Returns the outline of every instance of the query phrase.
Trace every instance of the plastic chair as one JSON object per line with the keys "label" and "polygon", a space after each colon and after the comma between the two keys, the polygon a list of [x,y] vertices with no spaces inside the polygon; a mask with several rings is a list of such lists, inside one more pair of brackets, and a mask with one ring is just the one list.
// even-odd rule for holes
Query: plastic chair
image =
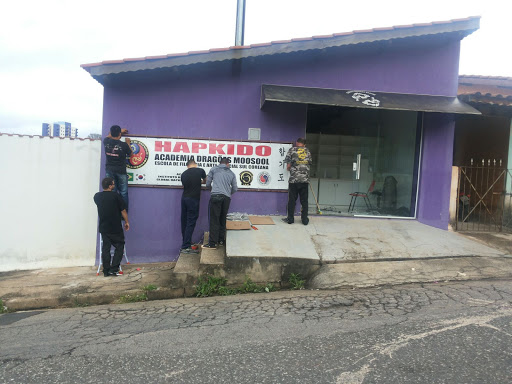
{"label": "plastic chair", "polygon": [[374,190],[376,182],[374,179],[371,183],[367,192],[354,192],[350,193],[351,199],[348,210],[349,213],[354,210],[355,205],[358,197],[362,197],[363,198],[367,208],[370,212],[373,208],[370,201],[369,196]]}

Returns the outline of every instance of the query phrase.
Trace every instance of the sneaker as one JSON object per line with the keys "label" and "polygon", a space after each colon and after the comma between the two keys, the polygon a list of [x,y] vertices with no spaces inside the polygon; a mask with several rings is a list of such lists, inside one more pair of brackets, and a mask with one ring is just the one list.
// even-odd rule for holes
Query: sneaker
{"label": "sneaker", "polygon": [[289,218],[282,218],[282,221],[288,224],[293,224],[293,222],[291,222],[287,219]]}
{"label": "sneaker", "polygon": [[218,246],[225,246],[225,242],[226,241],[222,240],[221,241],[220,240],[218,244],[220,245]]}
{"label": "sneaker", "polygon": [[308,218],[304,220],[302,220],[303,225],[307,226],[309,223],[309,219]]}
{"label": "sneaker", "polygon": [[202,247],[204,249],[216,249],[216,245],[213,243],[209,243],[207,244],[203,244]]}
{"label": "sneaker", "polygon": [[199,253],[199,250],[195,249],[193,249],[190,247],[188,248],[182,248],[180,251],[180,253],[187,254],[195,254]]}
{"label": "sneaker", "polygon": [[123,272],[121,271],[110,271],[108,274],[108,276],[122,276],[123,274]]}

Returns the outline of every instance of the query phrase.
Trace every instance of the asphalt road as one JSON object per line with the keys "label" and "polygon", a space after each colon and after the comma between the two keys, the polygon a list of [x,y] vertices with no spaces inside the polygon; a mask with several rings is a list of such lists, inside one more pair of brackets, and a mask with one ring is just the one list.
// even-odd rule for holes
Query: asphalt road
{"label": "asphalt road", "polygon": [[512,383],[512,281],[462,282],[339,291],[314,291],[284,292],[201,299],[190,299],[19,313],[0,315],[0,383],[317,383],[353,384],[386,383]]}

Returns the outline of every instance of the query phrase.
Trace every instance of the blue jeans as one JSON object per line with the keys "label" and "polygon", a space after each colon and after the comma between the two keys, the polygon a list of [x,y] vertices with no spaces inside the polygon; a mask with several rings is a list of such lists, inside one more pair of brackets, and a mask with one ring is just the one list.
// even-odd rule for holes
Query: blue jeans
{"label": "blue jeans", "polygon": [[181,226],[183,241],[181,248],[183,249],[191,247],[192,240],[192,236],[194,231],[199,214],[199,204],[200,200],[198,199],[187,197],[182,197],[181,202]]}
{"label": "blue jeans", "polygon": [[114,179],[115,184],[115,188],[114,191],[116,191],[120,194],[124,201],[126,205],[126,209],[128,212],[128,205],[129,201],[128,194],[128,176],[127,174],[115,173],[107,170],[106,173],[106,177],[110,177]]}

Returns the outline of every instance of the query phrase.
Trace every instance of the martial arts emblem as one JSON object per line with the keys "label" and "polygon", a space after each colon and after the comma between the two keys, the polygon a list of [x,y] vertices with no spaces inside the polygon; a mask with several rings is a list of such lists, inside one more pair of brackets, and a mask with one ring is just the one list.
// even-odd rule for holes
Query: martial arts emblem
{"label": "martial arts emblem", "polygon": [[139,140],[131,140],[130,146],[133,153],[131,157],[127,161],[127,167],[133,169],[139,168],[143,166],[147,163],[149,156],[149,152],[147,146]]}
{"label": "martial arts emblem", "polygon": [[259,184],[264,185],[268,185],[270,182],[270,174],[267,172],[262,172],[258,175],[258,179]]}
{"label": "martial arts emblem", "polygon": [[240,180],[243,186],[247,186],[251,184],[253,180],[253,174],[249,171],[242,171],[244,172],[240,173]]}

